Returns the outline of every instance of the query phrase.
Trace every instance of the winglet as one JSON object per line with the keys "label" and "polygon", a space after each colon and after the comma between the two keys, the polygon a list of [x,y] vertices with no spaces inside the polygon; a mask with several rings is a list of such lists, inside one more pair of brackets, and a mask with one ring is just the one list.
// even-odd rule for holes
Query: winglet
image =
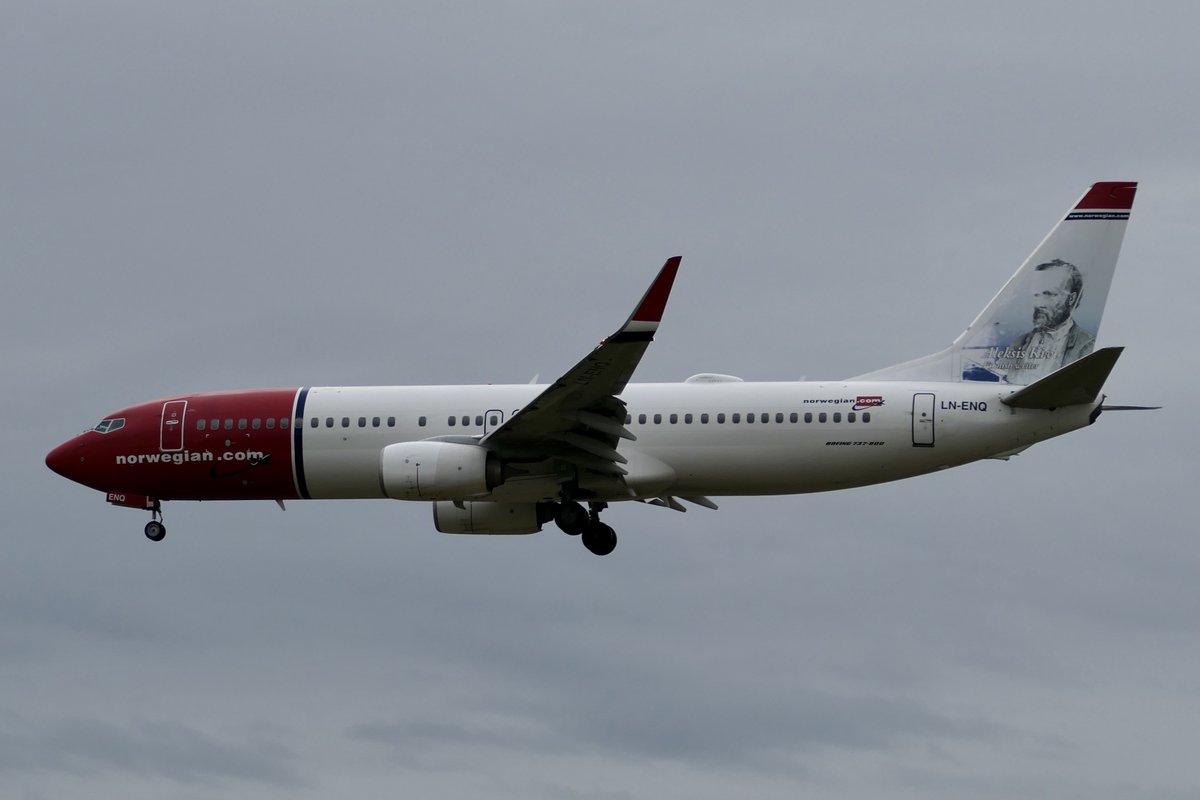
{"label": "winglet", "polygon": [[652,339],[661,319],[677,272],[681,262],[681,256],[675,256],[668,259],[629,318],[617,333],[605,340],[611,343],[615,342],[639,340],[648,341]]}
{"label": "winglet", "polygon": [[1003,398],[1002,403],[1016,408],[1049,409],[1094,402],[1099,395],[1103,386],[1124,348],[1118,347],[1109,347],[1094,352],[1058,370],[1050,375]]}
{"label": "winglet", "polygon": [[659,322],[662,317],[676,274],[681,262],[681,256],[675,256],[668,259],[631,316],[630,321],[647,322]]}

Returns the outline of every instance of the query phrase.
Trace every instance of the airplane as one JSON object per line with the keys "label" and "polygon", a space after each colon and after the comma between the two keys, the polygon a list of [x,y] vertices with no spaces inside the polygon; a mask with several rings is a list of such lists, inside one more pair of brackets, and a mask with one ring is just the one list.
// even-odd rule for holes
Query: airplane
{"label": "airplane", "polygon": [[107,503],[151,512],[143,533],[151,541],[163,540],[162,503],[169,500],[270,500],[384,498],[431,503],[436,531],[463,534],[522,534],[538,532],[550,521],[599,556],[616,548],[616,532],[600,518],[610,503],[632,501],[683,511],[687,504],[716,510],[712,497],[793,494],[836,490],[902,479],[990,458],[1006,460],[1032,445],[1089,425],[1104,411],[1145,407],[1104,405],[1101,390],[1123,348],[1093,348],[1137,186],[1135,182],[1100,182],[1091,186],[959,337],[940,352],[855,377],[813,382],[748,382],[729,375],[699,373],[680,383],[629,383],[658,328],[682,259],[669,258],[624,324],[551,384],[356,387],[308,386],[170,396],[120,409],[48,453],[46,464],[60,475],[105,493]]}

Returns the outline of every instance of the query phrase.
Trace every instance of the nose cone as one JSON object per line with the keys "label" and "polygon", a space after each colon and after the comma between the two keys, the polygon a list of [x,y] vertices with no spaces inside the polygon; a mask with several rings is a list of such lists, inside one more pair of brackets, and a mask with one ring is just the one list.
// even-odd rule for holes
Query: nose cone
{"label": "nose cone", "polygon": [[48,467],[55,472],[64,477],[79,482],[85,463],[85,446],[80,437],[76,437],[56,447],[47,455],[45,460]]}

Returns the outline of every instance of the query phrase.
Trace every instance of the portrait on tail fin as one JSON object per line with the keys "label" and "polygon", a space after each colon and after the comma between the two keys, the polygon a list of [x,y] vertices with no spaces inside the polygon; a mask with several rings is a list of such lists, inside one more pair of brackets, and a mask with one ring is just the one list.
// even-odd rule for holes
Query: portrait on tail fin
{"label": "portrait on tail fin", "polygon": [[1114,182],[1095,184],[1038,247],[955,343],[960,359],[958,375],[965,381],[988,381],[1027,386],[1093,352],[1135,189],[1135,184]]}
{"label": "portrait on tail fin", "polygon": [[1084,328],[1073,317],[1083,297],[1084,279],[1078,267],[1064,259],[1056,258],[1036,265],[1032,273],[1032,328],[1003,345],[996,345],[986,349],[983,357],[977,357],[971,371],[964,370],[964,379],[1003,380],[1009,383],[1028,385],[1093,352],[1096,334]]}
{"label": "portrait on tail fin", "polygon": [[1072,317],[1082,297],[1084,279],[1076,266],[1060,258],[1036,265],[1033,277],[1034,284],[1033,305],[1033,328],[1010,344],[1010,348],[1021,353],[1022,383],[1031,383],[1092,352],[1095,342],[1095,334],[1083,329]]}

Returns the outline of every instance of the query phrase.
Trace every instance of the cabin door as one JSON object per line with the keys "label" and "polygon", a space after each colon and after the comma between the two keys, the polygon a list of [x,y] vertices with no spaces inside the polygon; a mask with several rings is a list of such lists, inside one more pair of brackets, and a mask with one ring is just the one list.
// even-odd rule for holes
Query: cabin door
{"label": "cabin door", "polygon": [[912,418],[912,436],[913,446],[920,447],[933,447],[935,440],[935,422],[934,418],[935,398],[934,393],[917,393],[913,395]]}
{"label": "cabin door", "polygon": [[160,450],[164,452],[181,451],[183,447],[184,427],[184,419],[187,401],[169,401],[164,403],[162,411],[160,433]]}

